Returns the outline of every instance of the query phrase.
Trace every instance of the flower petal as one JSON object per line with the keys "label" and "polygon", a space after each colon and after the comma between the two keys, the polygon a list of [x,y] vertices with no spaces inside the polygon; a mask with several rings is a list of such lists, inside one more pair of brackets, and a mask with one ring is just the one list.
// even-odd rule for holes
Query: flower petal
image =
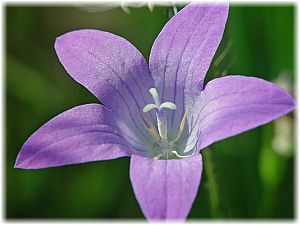
{"label": "flower petal", "polygon": [[[128,136],[128,141],[138,142],[143,142],[149,139],[149,135],[143,127],[140,122],[139,116],[144,106],[153,101],[147,90],[154,86],[152,77],[149,73],[147,64],[144,58],[136,48],[126,40],[116,35],[106,32],[95,30],[79,30],[64,34],[58,38],[55,43],[55,48],[59,59],[69,74],[78,82],[84,86],[106,105],[111,110],[115,117],[117,125],[121,130],[124,135]],[[154,113],[150,119],[154,122]]]}
{"label": "flower petal", "polygon": [[134,192],[142,210],[145,216],[150,219],[185,219],[190,211],[193,202],[196,196],[201,177],[202,169],[202,158],[200,154],[189,158],[177,160],[156,160],[132,154],[130,166],[130,176]]}
{"label": "flower petal", "polygon": [[92,161],[114,159],[120,157],[129,156],[130,152],[126,143],[120,135],[118,128],[116,128],[110,114],[110,111],[104,106],[97,104],[87,104],[70,109],[55,117],[45,124],[32,135],[28,138],[18,155],[15,168],[34,169],[61,166],[69,164],[83,163]]}
{"label": "flower petal", "polygon": [[207,84],[201,95],[199,108],[200,112],[197,118],[196,122],[200,129],[200,138],[199,144],[201,149],[212,143],[248,130],[267,123],[284,115],[293,110],[295,106],[294,98],[287,92],[275,85],[262,79],[253,77],[237,76],[225,76],[227,77],[218,78],[211,81]]}
{"label": "flower petal", "polygon": [[152,48],[149,61],[151,73],[154,79],[156,87],[162,97],[163,101],[169,101],[175,103],[178,107],[176,111],[169,112],[170,116],[166,116],[171,119],[167,123],[172,125],[171,130],[177,130],[181,119],[184,114],[184,107],[188,109],[187,102],[191,107],[193,104],[190,99],[185,99],[198,93],[202,90],[204,78],[214,55],[222,38],[228,12],[228,5],[223,3],[212,5],[198,4],[194,3],[187,6],[180,11],[166,24],[155,41]]}

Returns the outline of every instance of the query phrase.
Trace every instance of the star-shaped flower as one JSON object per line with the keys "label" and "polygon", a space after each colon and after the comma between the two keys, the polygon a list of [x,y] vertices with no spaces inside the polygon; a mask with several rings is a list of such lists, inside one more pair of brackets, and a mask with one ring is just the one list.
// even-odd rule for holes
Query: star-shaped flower
{"label": "star-shaped flower", "polygon": [[130,177],[135,195],[145,216],[150,219],[186,219],[196,195],[201,178],[202,166],[201,149],[215,142],[267,123],[293,110],[295,106],[292,96],[272,83],[253,77],[232,75],[212,80],[204,88],[204,78],[223,35],[228,13],[228,6],[224,4],[206,5],[190,4],[179,12],[165,25],[152,46],[149,62],[149,67],[140,52],[131,44],[123,38],[107,32],[95,30],[84,30],[74,31],[63,35],[56,40],[55,47],[59,59],[68,73],[97,97],[105,105],[95,104],[82,105],[69,110],[55,117],[35,132],[24,144],[16,160],[16,168],[36,169],[124,157],[130,157]]}

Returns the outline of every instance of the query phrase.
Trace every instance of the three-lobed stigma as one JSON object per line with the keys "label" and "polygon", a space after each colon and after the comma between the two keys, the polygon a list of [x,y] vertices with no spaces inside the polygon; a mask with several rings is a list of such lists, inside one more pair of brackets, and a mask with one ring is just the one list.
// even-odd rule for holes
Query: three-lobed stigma
{"label": "three-lobed stigma", "polygon": [[[150,88],[149,91],[155,103],[152,103],[145,105],[141,114],[142,122],[145,128],[154,140],[157,145],[158,150],[158,154],[153,157],[153,159],[169,159],[184,158],[192,156],[194,153],[187,155],[179,155],[177,147],[177,143],[182,135],[188,114],[188,111],[186,111],[181,121],[177,134],[173,140],[168,141],[168,127],[166,114],[165,109],[176,110],[176,105],[171,102],[165,102],[161,103],[159,97],[157,90],[154,88]],[[157,129],[151,122],[143,113],[147,113],[152,110],[155,110],[156,117],[157,123]]]}

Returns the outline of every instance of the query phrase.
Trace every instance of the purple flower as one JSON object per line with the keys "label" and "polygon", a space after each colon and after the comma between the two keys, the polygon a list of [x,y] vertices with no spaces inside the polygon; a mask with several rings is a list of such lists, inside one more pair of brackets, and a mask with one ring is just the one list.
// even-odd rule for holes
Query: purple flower
{"label": "purple flower", "polygon": [[84,30],[74,31],[63,35],[56,40],[55,49],[59,59],[68,73],[79,83],[86,87],[91,92],[105,105],[93,104],[82,105],[69,110],[57,116],[44,125],[31,136],[23,146],[16,160],[15,168],[36,169],[101,160],[107,160],[125,156],[131,157],[130,168],[130,177],[135,195],[145,216],[150,219],[183,219],[187,217],[198,190],[202,169],[202,161],[200,150],[215,142],[267,123],[293,110],[295,106],[292,96],[276,85],[258,78],[232,75],[212,80],[204,88],[204,78],[222,37],[228,15],[228,6],[223,4],[211,5],[197,5],[191,4],[184,8],[167,23],[153,44],[148,65],[139,51],[125,39],[107,32],[94,30]]}

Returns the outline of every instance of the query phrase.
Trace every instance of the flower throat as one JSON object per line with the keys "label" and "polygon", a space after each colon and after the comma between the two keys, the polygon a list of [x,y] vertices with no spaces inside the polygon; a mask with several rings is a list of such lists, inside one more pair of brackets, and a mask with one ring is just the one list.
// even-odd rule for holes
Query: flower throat
{"label": "flower throat", "polygon": [[154,103],[149,104],[145,105],[143,109],[143,113],[146,113],[152,110],[155,110],[157,125],[157,129],[145,115],[141,114],[142,118],[142,122],[145,128],[152,137],[157,145],[158,152],[154,159],[173,159],[184,158],[192,156],[194,153],[187,155],[180,155],[177,150],[177,144],[183,132],[188,113],[188,111],[186,111],[181,121],[177,134],[173,140],[168,140],[168,129],[167,118],[166,114],[165,109],[174,110],[177,108],[175,104],[171,102],[166,102],[160,103],[159,97],[156,88],[150,88],[149,91],[154,101]]}

